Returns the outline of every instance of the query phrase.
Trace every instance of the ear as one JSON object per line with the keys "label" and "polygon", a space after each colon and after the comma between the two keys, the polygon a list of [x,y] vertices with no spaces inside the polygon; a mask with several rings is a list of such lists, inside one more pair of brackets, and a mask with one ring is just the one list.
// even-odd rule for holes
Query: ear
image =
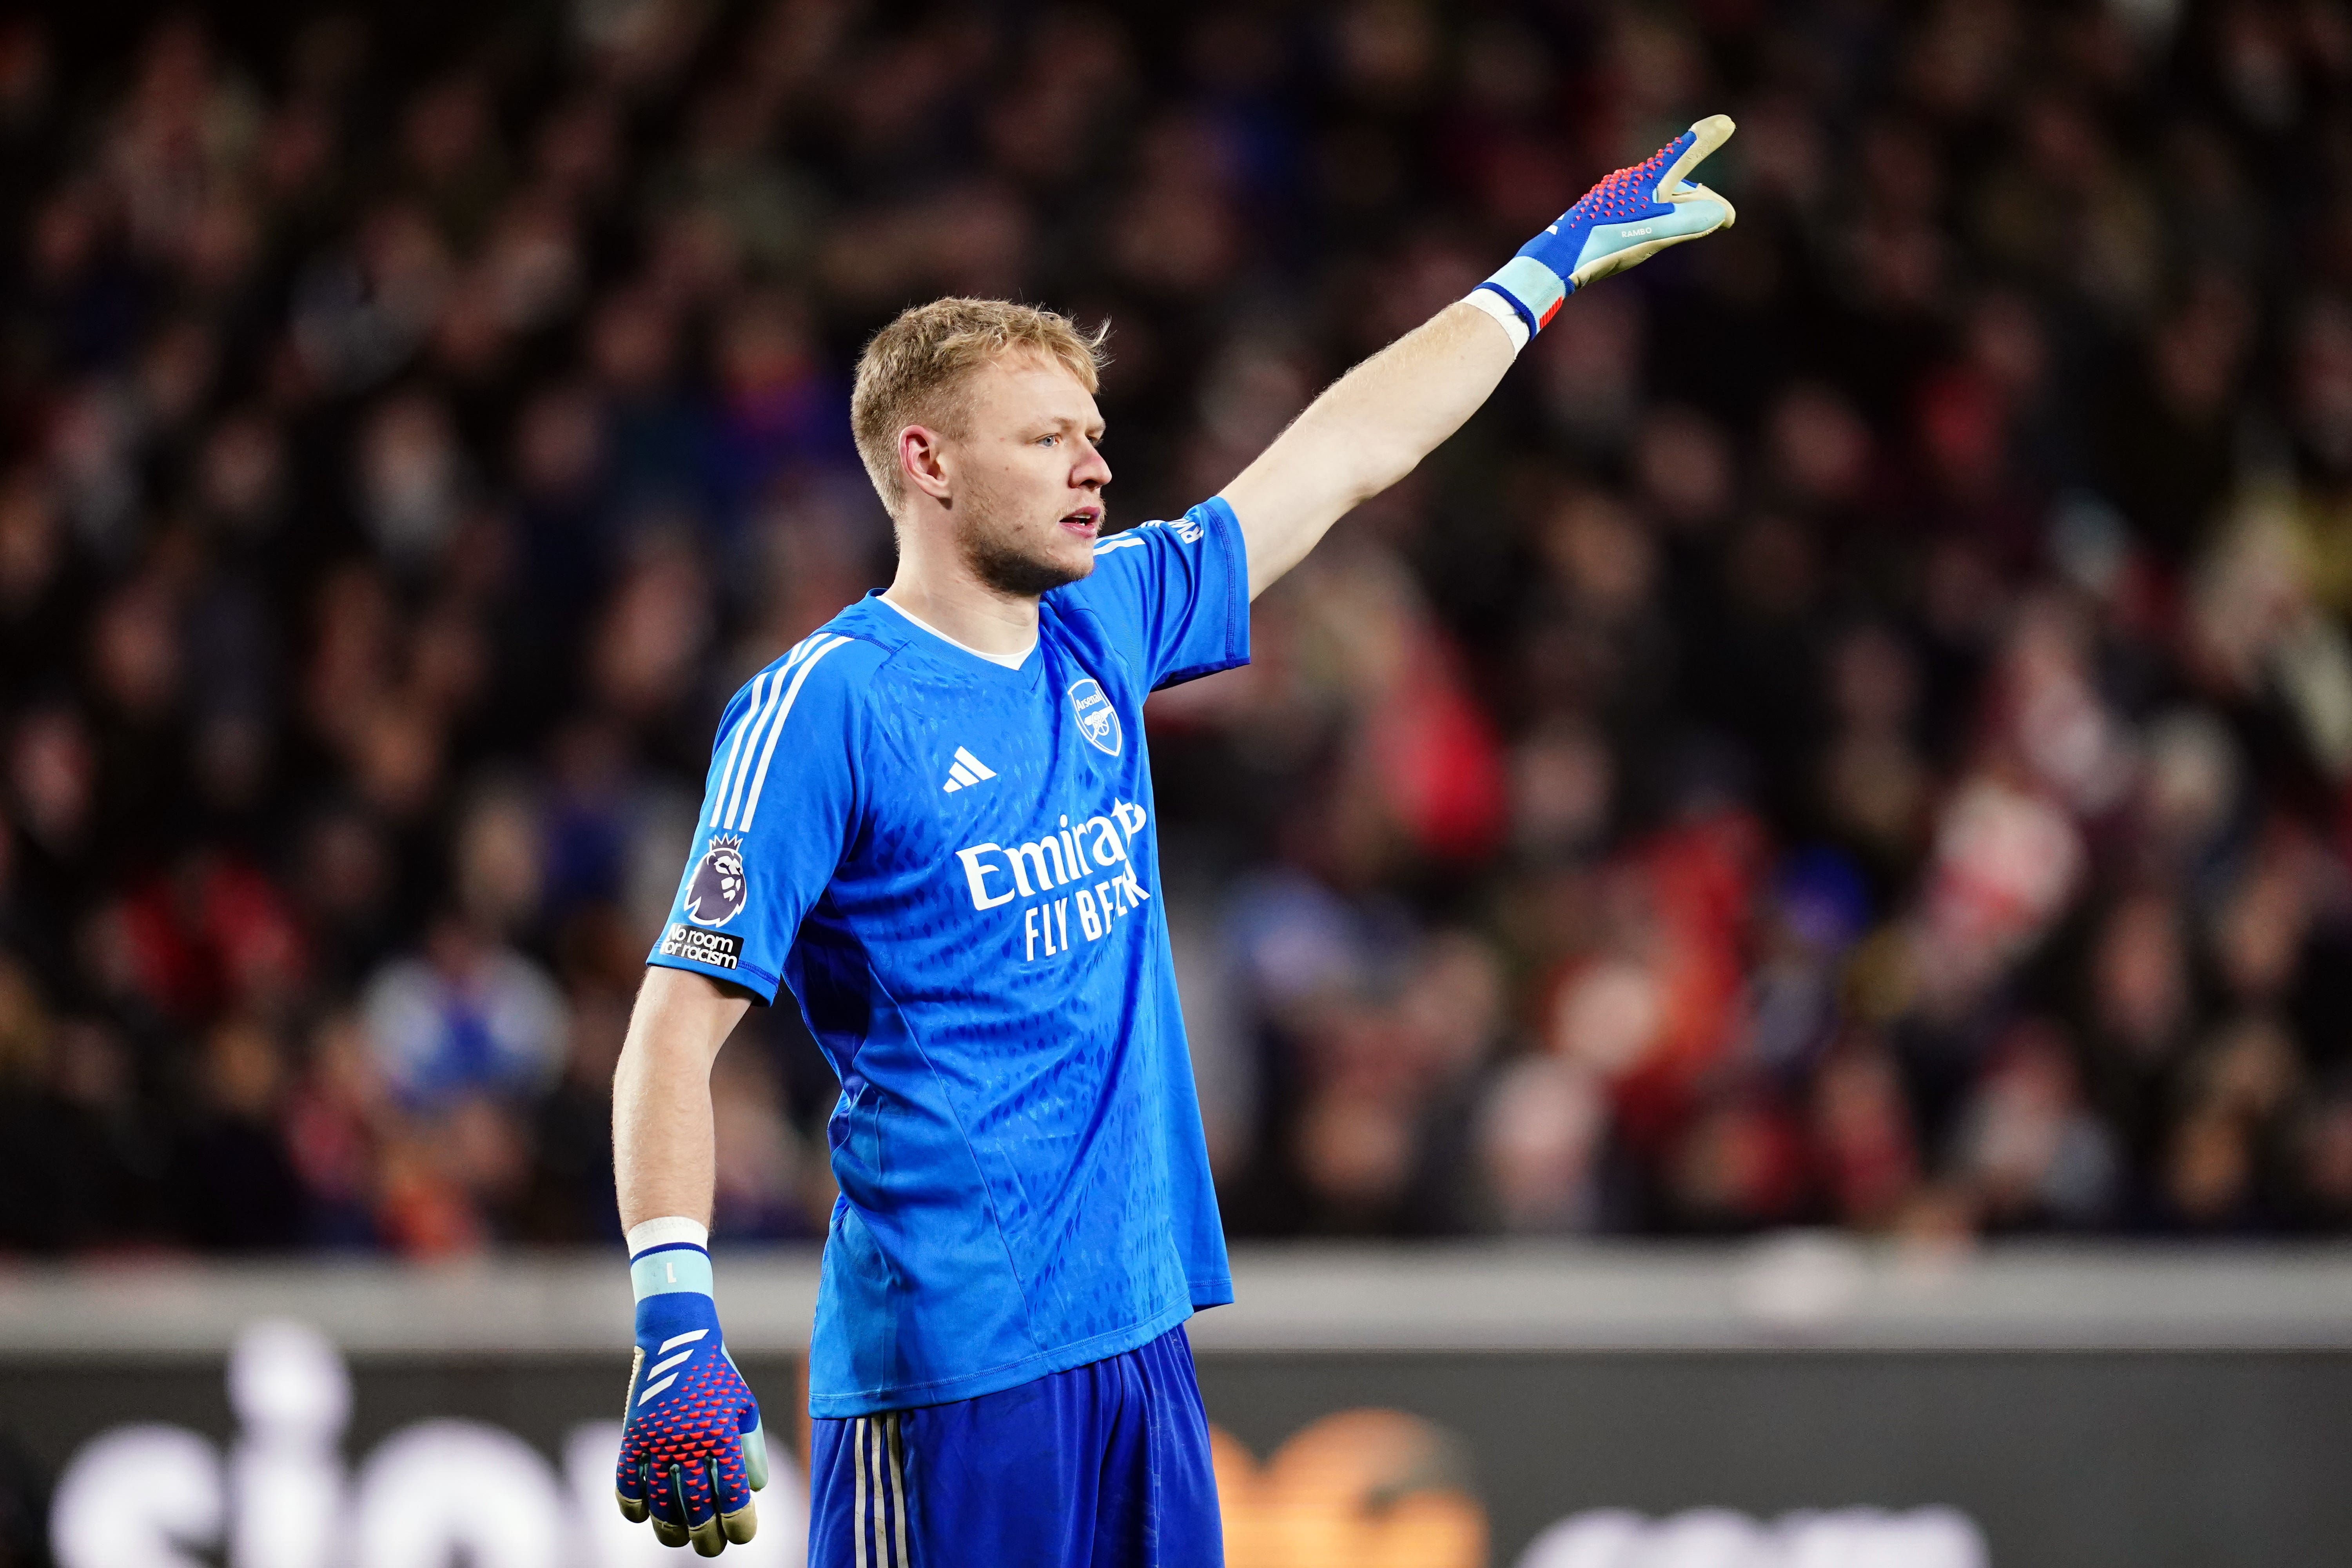
{"label": "ear", "polygon": [[903,483],[945,505],[950,500],[950,484],[945,438],[940,432],[923,426],[908,426],[898,432],[898,449]]}

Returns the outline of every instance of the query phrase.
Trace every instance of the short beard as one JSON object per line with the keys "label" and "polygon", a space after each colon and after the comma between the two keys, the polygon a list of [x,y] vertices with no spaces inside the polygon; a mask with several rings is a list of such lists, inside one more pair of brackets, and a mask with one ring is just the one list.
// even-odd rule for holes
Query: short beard
{"label": "short beard", "polygon": [[966,563],[978,579],[995,591],[1010,596],[1034,598],[1087,576],[1092,562],[1075,569],[1027,552],[992,526],[983,513],[973,518],[971,525],[961,531],[959,543]]}

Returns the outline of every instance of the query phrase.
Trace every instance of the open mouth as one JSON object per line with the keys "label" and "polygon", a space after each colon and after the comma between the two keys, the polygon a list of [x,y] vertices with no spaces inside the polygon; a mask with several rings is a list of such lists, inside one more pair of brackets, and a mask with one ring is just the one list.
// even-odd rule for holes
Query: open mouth
{"label": "open mouth", "polygon": [[1097,504],[1078,509],[1064,516],[1059,520],[1062,527],[1081,536],[1091,540],[1097,536],[1103,518],[1103,509]]}

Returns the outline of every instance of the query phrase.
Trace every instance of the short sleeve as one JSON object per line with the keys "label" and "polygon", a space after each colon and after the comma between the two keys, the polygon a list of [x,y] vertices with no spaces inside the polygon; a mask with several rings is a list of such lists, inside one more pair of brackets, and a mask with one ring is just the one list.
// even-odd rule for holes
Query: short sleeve
{"label": "short sleeve", "polygon": [[772,1003],[789,950],[803,920],[831,881],[853,836],[857,809],[856,663],[869,647],[847,637],[820,632],[738,691],[721,718],[688,864],[648,963],[696,972],[737,984]]}
{"label": "short sleeve", "polygon": [[1088,577],[1060,591],[1076,606],[1093,613],[1146,673],[1145,686],[1153,690],[1249,662],[1249,602],[1246,547],[1229,506],[1219,497],[1196,506],[1176,520],[1147,522],[1103,540],[1096,546],[1096,568]]}

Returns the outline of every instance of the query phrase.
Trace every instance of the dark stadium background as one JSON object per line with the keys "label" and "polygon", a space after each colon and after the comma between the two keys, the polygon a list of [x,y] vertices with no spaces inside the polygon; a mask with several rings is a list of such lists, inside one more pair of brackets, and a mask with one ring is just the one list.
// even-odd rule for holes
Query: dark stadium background
{"label": "dark stadium background", "polygon": [[[1704,174],[1739,206],[1738,226],[1573,300],[1469,427],[1257,605],[1255,666],[1156,698],[1150,718],[1171,919],[1228,1229],[1252,1240],[1739,1237],[1804,1226],[1941,1259],[2017,1238],[2313,1246],[2352,1223],[2352,13],[2322,0],[1071,5],[580,4],[51,7],[0,17],[0,1260],[161,1267],[204,1258],[501,1259],[616,1240],[605,1116],[627,1000],[681,861],[716,713],[749,673],[889,573],[889,534],[847,443],[845,381],[862,339],[904,304],[951,290],[1024,298],[1112,325],[1105,406],[1114,521],[1172,515],[1227,480],[1324,382],[1471,286],[1593,180],[1716,110],[1742,129]],[[830,1204],[821,1126],[835,1086],[793,1018],[756,1015],[719,1067],[721,1242],[811,1243]]]}

